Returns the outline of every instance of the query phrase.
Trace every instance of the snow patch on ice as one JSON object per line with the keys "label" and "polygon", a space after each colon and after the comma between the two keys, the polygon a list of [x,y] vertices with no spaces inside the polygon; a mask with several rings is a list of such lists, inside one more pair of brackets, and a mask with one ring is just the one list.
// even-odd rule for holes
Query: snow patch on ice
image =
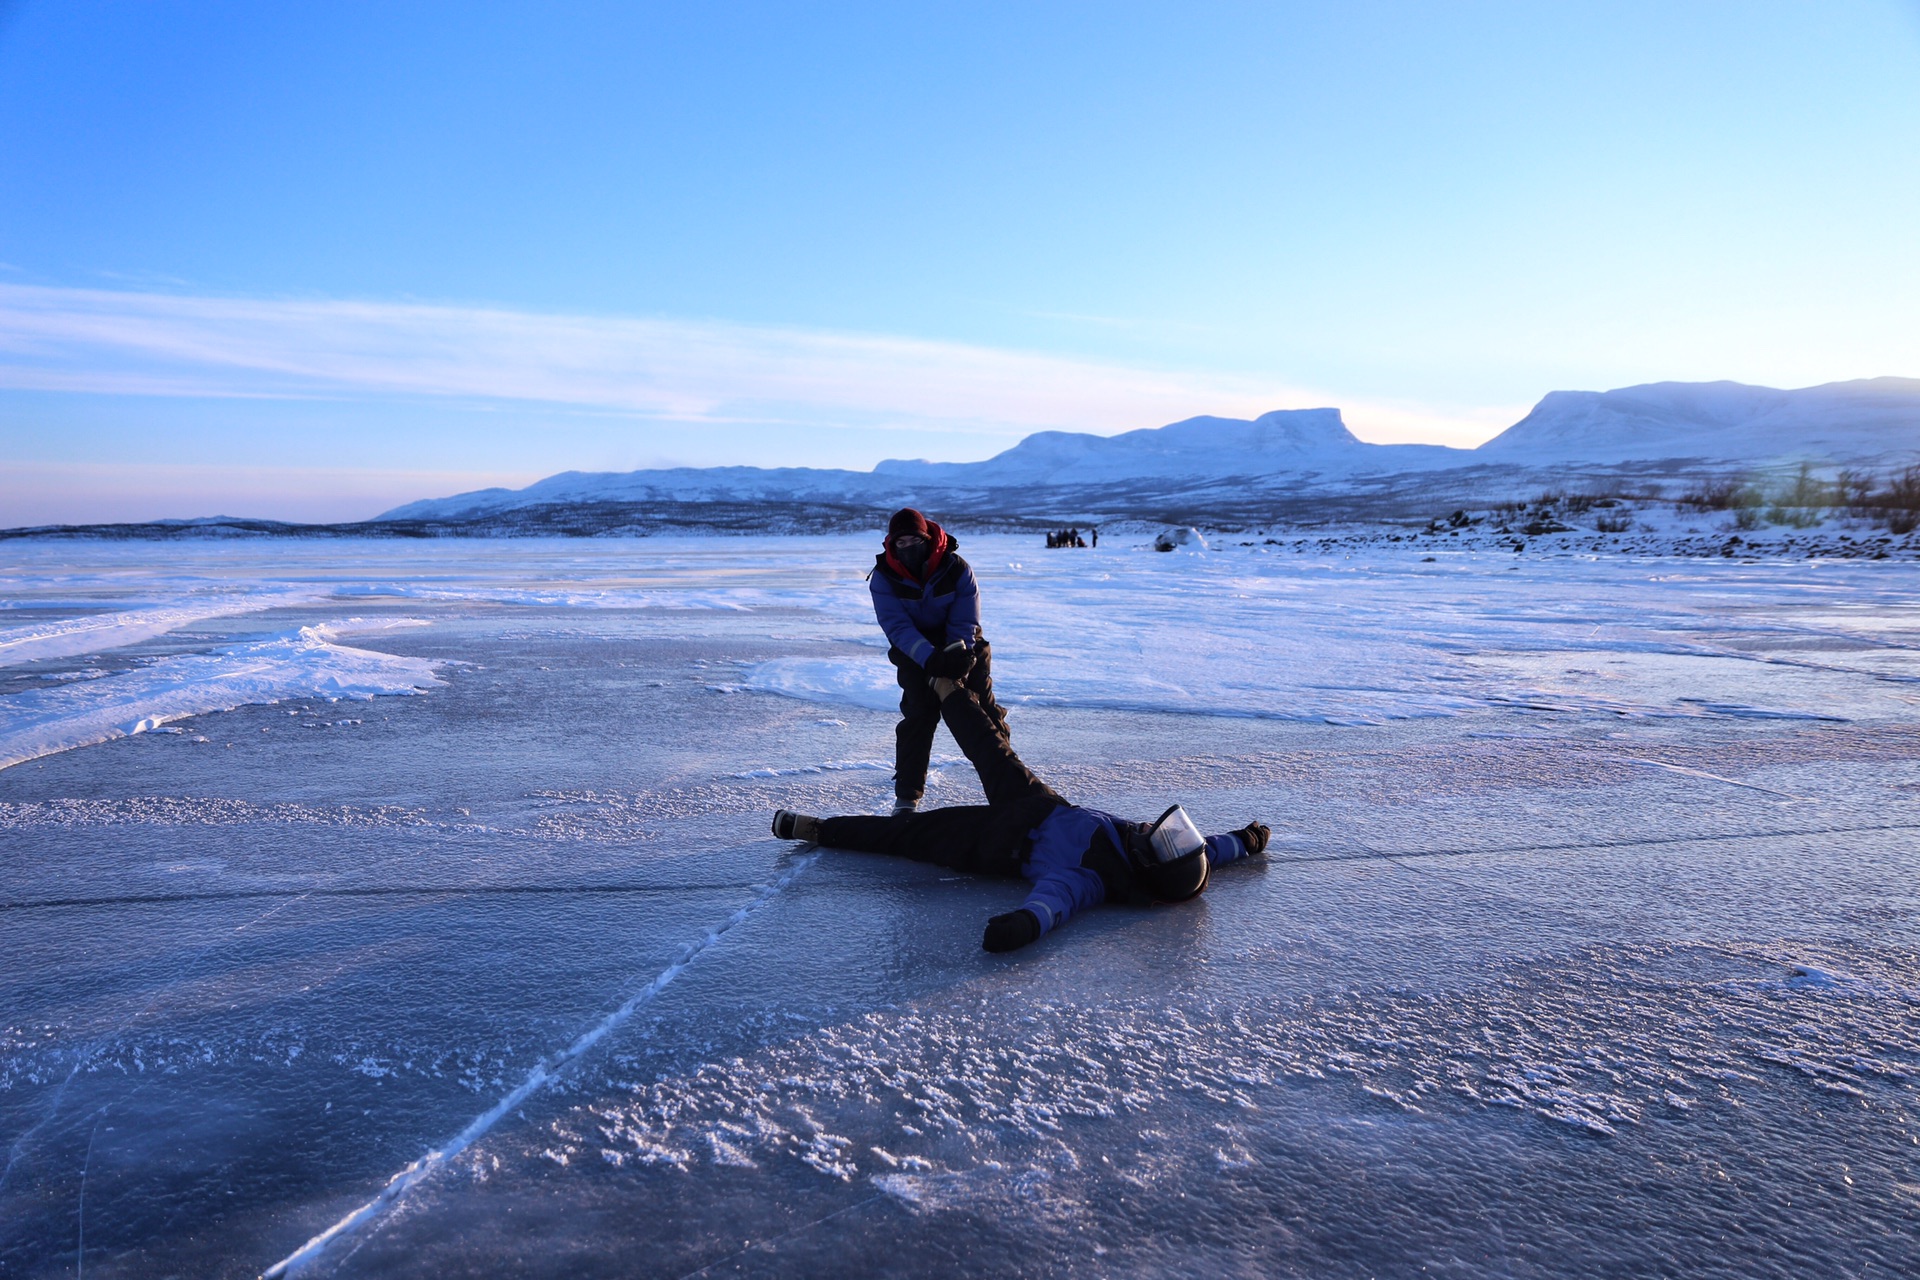
{"label": "snow patch on ice", "polygon": [[164,658],[146,667],[85,682],[29,690],[0,697],[0,769],[55,753],[147,731],[187,717],[296,697],[359,701],[377,696],[415,694],[444,683],[435,672],[444,662],[356,648],[336,643],[341,637],[427,624],[407,619],[346,619],[207,653]]}
{"label": "snow patch on ice", "polygon": [[[865,1172],[879,1189],[910,1207],[934,1207],[975,1196],[981,1169],[1003,1170],[1022,1145],[1074,1145],[1073,1129],[1089,1121],[1155,1120],[1188,1105],[1229,1115],[1258,1115],[1267,1096],[1289,1082],[1341,1081],[1394,1110],[1430,1114],[1451,1108],[1509,1107],[1601,1137],[1620,1137],[1656,1109],[1691,1109],[1782,1067],[1822,1090],[1862,1097],[1920,1075],[1920,1051],[1900,953],[1858,952],[1848,968],[1877,978],[1842,978],[1829,961],[1795,960],[1784,984],[1778,956],[1705,944],[1604,947],[1492,972],[1484,983],[1453,992],[1359,993],[1328,1000],[1125,1005],[1067,1000],[1009,1006],[1004,991],[954,1000],[941,1008],[876,1011],[673,1077],[620,1084],[527,1140],[640,1160],[653,1150],[699,1148],[718,1130],[753,1159],[787,1157],[841,1180]],[[1180,1159],[1226,1168],[1258,1159],[1236,1128],[1175,1125]],[[935,1172],[907,1163],[932,1156],[947,1169]],[[952,1167],[955,1151],[971,1152],[972,1169]],[[1136,1140],[1151,1147],[1169,1142],[1143,1129]]]}
{"label": "snow patch on ice", "polygon": [[311,603],[326,593],[307,589],[209,595],[184,601],[0,629],[0,668],[46,659],[97,653],[146,641],[198,621]]}
{"label": "snow patch on ice", "polygon": [[[770,779],[844,772],[894,772],[895,762],[875,759],[844,761],[830,761],[812,765],[788,767],[766,767],[728,774],[726,777],[747,780]],[[929,769],[949,769],[967,765],[962,757],[940,757],[930,761]]]}
{"label": "snow patch on ice", "polygon": [[0,801],[0,831],[25,831],[48,828],[92,828],[136,825],[229,827],[245,824],[260,824],[391,829],[422,828],[477,830],[469,825],[452,826],[431,817],[423,810],[396,805],[360,806],[322,806],[294,802],[258,803],[240,799],[192,796],[146,796],[121,799],[63,798],[40,801]]}
{"label": "snow patch on ice", "polygon": [[810,702],[854,706],[878,712],[897,711],[901,693],[891,664],[867,661],[857,663],[841,660],[809,658],[778,658],[749,667],[741,683],[744,688]]}

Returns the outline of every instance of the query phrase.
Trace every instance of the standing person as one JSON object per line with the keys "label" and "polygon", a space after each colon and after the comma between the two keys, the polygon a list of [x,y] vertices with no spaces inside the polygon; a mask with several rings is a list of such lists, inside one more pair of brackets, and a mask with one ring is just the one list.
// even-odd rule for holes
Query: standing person
{"label": "standing person", "polygon": [[899,856],[977,875],[1026,879],[1032,886],[1021,907],[988,920],[981,944],[986,951],[1003,952],[1025,947],[1081,912],[1104,903],[1134,901],[1177,903],[1195,898],[1207,887],[1212,866],[1263,855],[1271,838],[1268,826],[1255,821],[1232,833],[1202,837],[1180,805],[1171,806],[1155,822],[1134,822],[1068,802],[1027,768],[969,691],[945,679],[933,683],[949,728],[977,770],[988,803],[880,816],[819,817],[788,810],[777,810],[771,828],[776,837],[854,851]]}
{"label": "standing person", "polygon": [[891,516],[885,541],[869,580],[877,620],[890,642],[888,658],[895,665],[901,690],[901,720],[896,729],[895,813],[913,813],[924,793],[933,738],[941,718],[940,702],[929,686],[934,676],[952,680],[972,691],[999,735],[1008,733],[1005,714],[992,697],[990,646],[981,633],[979,592],[971,567],[957,553],[957,541],[917,510],[907,507]]}

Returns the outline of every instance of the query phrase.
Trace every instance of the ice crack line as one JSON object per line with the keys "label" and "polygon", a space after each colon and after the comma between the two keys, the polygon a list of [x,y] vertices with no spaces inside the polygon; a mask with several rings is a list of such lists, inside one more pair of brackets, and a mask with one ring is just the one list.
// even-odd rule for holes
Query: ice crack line
{"label": "ice crack line", "polygon": [[1282,851],[1270,855],[1275,863],[1299,864],[1378,860],[1425,859],[1536,853],[1605,851],[1697,843],[1701,844],[1771,839],[1881,833],[1920,830],[1920,823],[1889,823],[1852,826],[1739,832],[1711,832],[1616,840],[1600,840],[1458,848],[1435,848],[1379,851],[1363,845],[1360,852],[1347,851],[1289,856]]}
{"label": "ice crack line", "polygon": [[429,1152],[399,1171],[373,1198],[264,1271],[261,1280],[273,1280],[297,1272],[315,1261],[332,1244],[378,1219],[414,1186],[483,1137],[502,1118],[550,1082],[669,985],[727,932],[741,923],[788,886],[821,856],[817,851],[799,860],[779,879],[683,950],[680,956],[647,985],[559,1053],[535,1065],[519,1085],[447,1143]]}
{"label": "ice crack line", "polygon": [[[441,885],[319,889],[307,890],[301,898],[347,897],[354,898],[459,896],[570,895],[578,896],[680,894],[754,888],[758,885],[746,882],[689,882],[667,885],[629,884],[539,885]],[[40,909],[109,907],[142,904],[194,904],[218,901],[287,897],[286,889],[215,890],[199,893],[156,894],[54,899],[28,899],[0,901],[0,912]]]}
{"label": "ice crack line", "polygon": [[1706,771],[1647,758],[1611,753],[1595,753],[1598,758],[1677,774],[1754,790],[1786,799],[1805,803],[1811,798],[1791,794],[1755,784],[1721,776]]}

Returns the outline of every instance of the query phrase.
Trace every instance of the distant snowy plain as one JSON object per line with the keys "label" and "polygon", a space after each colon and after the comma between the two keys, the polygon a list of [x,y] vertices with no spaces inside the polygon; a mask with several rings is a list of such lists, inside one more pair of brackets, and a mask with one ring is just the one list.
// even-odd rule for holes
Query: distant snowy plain
{"label": "distant snowy plain", "polygon": [[[1076,552],[1001,536],[962,540],[982,580],[997,683],[1026,760],[1071,799],[1143,816],[1181,799],[1210,830],[1266,819],[1275,848],[1183,909],[1105,908],[1013,958],[978,951],[981,923],[1018,901],[1019,887],[772,841],[771,809],[878,812],[888,805],[894,683],[863,584],[869,538],[10,545],[0,576],[0,1144],[0,1274],[392,1275],[442,1271],[548,1275],[1912,1275],[1920,1265],[1920,570],[1913,563],[1446,551],[1358,538],[1154,553],[1122,540]],[[943,733],[930,802],[977,801],[977,785]]]}

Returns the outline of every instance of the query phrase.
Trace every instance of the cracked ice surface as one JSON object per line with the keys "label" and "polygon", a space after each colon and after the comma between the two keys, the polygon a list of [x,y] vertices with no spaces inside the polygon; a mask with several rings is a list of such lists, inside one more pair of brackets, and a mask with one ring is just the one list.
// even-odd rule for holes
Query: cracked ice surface
{"label": "cracked ice surface", "polygon": [[[764,833],[771,808],[880,812],[890,797],[892,675],[866,611],[867,539],[24,546],[2,571],[19,661],[0,672],[0,727],[49,747],[0,773],[0,1144],[0,1274],[255,1275],[341,1222],[310,1274],[765,1275],[1910,1275],[1920,1268],[1920,857],[1920,623],[1910,565],[1455,555],[1433,562],[1401,549],[1062,552],[969,538],[1018,746],[1043,777],[1072,798],[1144,815],[1180,798],[1207,828],[1271,821],[1270,858],[1224,870],[1201,901],[1173,910],[1102,909],[1011,959],[978,951],[981,922],[1018,901],[1019,887],[841,853],[808,865]],[[978,789],[942,734],[929,802],[976,801]],[[350,615],[287,664],[273,646]]]}

